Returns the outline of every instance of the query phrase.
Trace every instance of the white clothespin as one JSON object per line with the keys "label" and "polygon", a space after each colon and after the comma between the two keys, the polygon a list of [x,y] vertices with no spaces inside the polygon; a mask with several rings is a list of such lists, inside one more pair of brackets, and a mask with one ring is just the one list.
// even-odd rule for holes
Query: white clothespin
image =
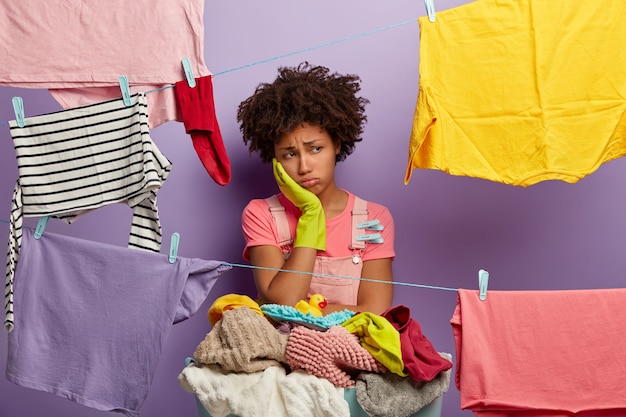
{"label": "white clothespin", "polygon": [[34,234],[34,238],[38,240],[42,236],[48,221],[49,221],[50,216],[44,216],[39,218]]}
{"label": "white clothespin", "polygon": [[25,124],[24,119],[24,111],[23,100],[21,97],[17,96],[12,98],[12,102],[15,114],[17,125],[20,127],[24,127]]}
{"label": "white clothespin", "polygon": [[188,84],[190,88],[195,88],[196,84],[193,72],[189,61],[188,58],[184,57],[182,59],[182,64],[186,79]]}
{"label": "white clothespin", "polygon": [[123,75],[119,77],[119,83],[122,94],[122,96],[124,103],[127,107],[132,105],[131,101],[130,97],[131,97],[128,78],[124,75]]}
{"label": "white clothespin", "polygon": [[488,284],[489,278],[489,273],[485,270],[481,269],[478,274],[479,284],[479,298],[482,302],[486,299],[487,295]]}
{"label": "white clothespin", "polygon": [[177,252],[178,250],[180,237],[179,233],[176,232],[172,234],[170,242],[169,257],[168,259],[169,263],[173,264],[176,262],[177,256]]}
{"label": "white clothespin", "polygon": [[435,22],[436,20],[435,13],[434,0],[424,0],[425,5],[428,17],[430,22]]}

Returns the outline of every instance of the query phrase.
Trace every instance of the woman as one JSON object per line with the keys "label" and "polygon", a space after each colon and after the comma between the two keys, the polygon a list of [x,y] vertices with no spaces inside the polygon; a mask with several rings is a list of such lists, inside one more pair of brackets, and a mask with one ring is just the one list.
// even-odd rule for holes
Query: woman
{"label": "woman", "polygon": [[381,314],[391,306],[393,294],[392,275],[392,262],[395,255],[393,218],[386,207],[359,198],[335,184],[335,165],[353,152],[356,142],[360,141],[366,117],[363,109],[368,100],[357,96],[360,86],[359,76],[330,73],[328,68],[305,63],[293,68],[280,68],[275,82],[259,84],[253,95],[240,104],[237,117],[244,140],[251,153],[258,151],[263,162],[272,162],[275,177],[281,193],[267,199],[253,199],[242,213],[242,226],[246,244],[243,257],[254,266],[254,278],[262,302],[287,305],[292,305],[317,293],[325,296],[327,304],[323,309],[324,314],[345,309]]}

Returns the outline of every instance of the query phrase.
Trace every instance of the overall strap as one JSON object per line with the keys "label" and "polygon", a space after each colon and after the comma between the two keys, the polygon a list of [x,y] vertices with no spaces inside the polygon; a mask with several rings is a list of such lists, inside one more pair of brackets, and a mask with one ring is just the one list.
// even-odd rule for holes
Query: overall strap
{"label": "overall strap", "polygon": [[355,196],[354,206],[352,212],[352,236],[351,240],[350,249],[354,250],[357,249],[364,250],[366,247],[366,242],[357,240],[357,236],[359,231],[356,226],[360,223],[367,221],[368,219],[367,201]]}
{"label": "overall strap", "polygon": [[273,217],[276,226],[278,235],[278,242],[281,249],[293,244],[293,241],[286,215],[285,208],[281,205],[277,195],[274,195],[265,199],[269,206],[269,209]]}

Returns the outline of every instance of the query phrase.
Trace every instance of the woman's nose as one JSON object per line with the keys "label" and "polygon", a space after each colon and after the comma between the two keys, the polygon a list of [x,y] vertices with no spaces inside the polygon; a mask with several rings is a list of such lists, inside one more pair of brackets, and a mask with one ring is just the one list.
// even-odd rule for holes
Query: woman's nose
{"label": "woman's nose", "polygon": [[298,171],[300,175],[303,175],[309,172],[310,172],[310,162],[306,156],[301,156],[299,160]]}

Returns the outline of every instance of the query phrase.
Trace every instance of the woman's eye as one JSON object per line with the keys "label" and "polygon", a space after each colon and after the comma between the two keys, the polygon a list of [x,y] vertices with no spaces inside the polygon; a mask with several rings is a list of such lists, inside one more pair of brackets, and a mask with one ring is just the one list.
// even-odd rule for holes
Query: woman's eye
{"label": "woman's eye", "polygon": [[322,148],[319,146],[314,146],[316,147],[312,147],[312,152],[314,153],[318,153],[320,152]]}
{"label": "woman's eye", "polygon": [[284,158],[287,159],[291,158],[295,156],[295,153],[294,152],[291,152],[284,154]]}

